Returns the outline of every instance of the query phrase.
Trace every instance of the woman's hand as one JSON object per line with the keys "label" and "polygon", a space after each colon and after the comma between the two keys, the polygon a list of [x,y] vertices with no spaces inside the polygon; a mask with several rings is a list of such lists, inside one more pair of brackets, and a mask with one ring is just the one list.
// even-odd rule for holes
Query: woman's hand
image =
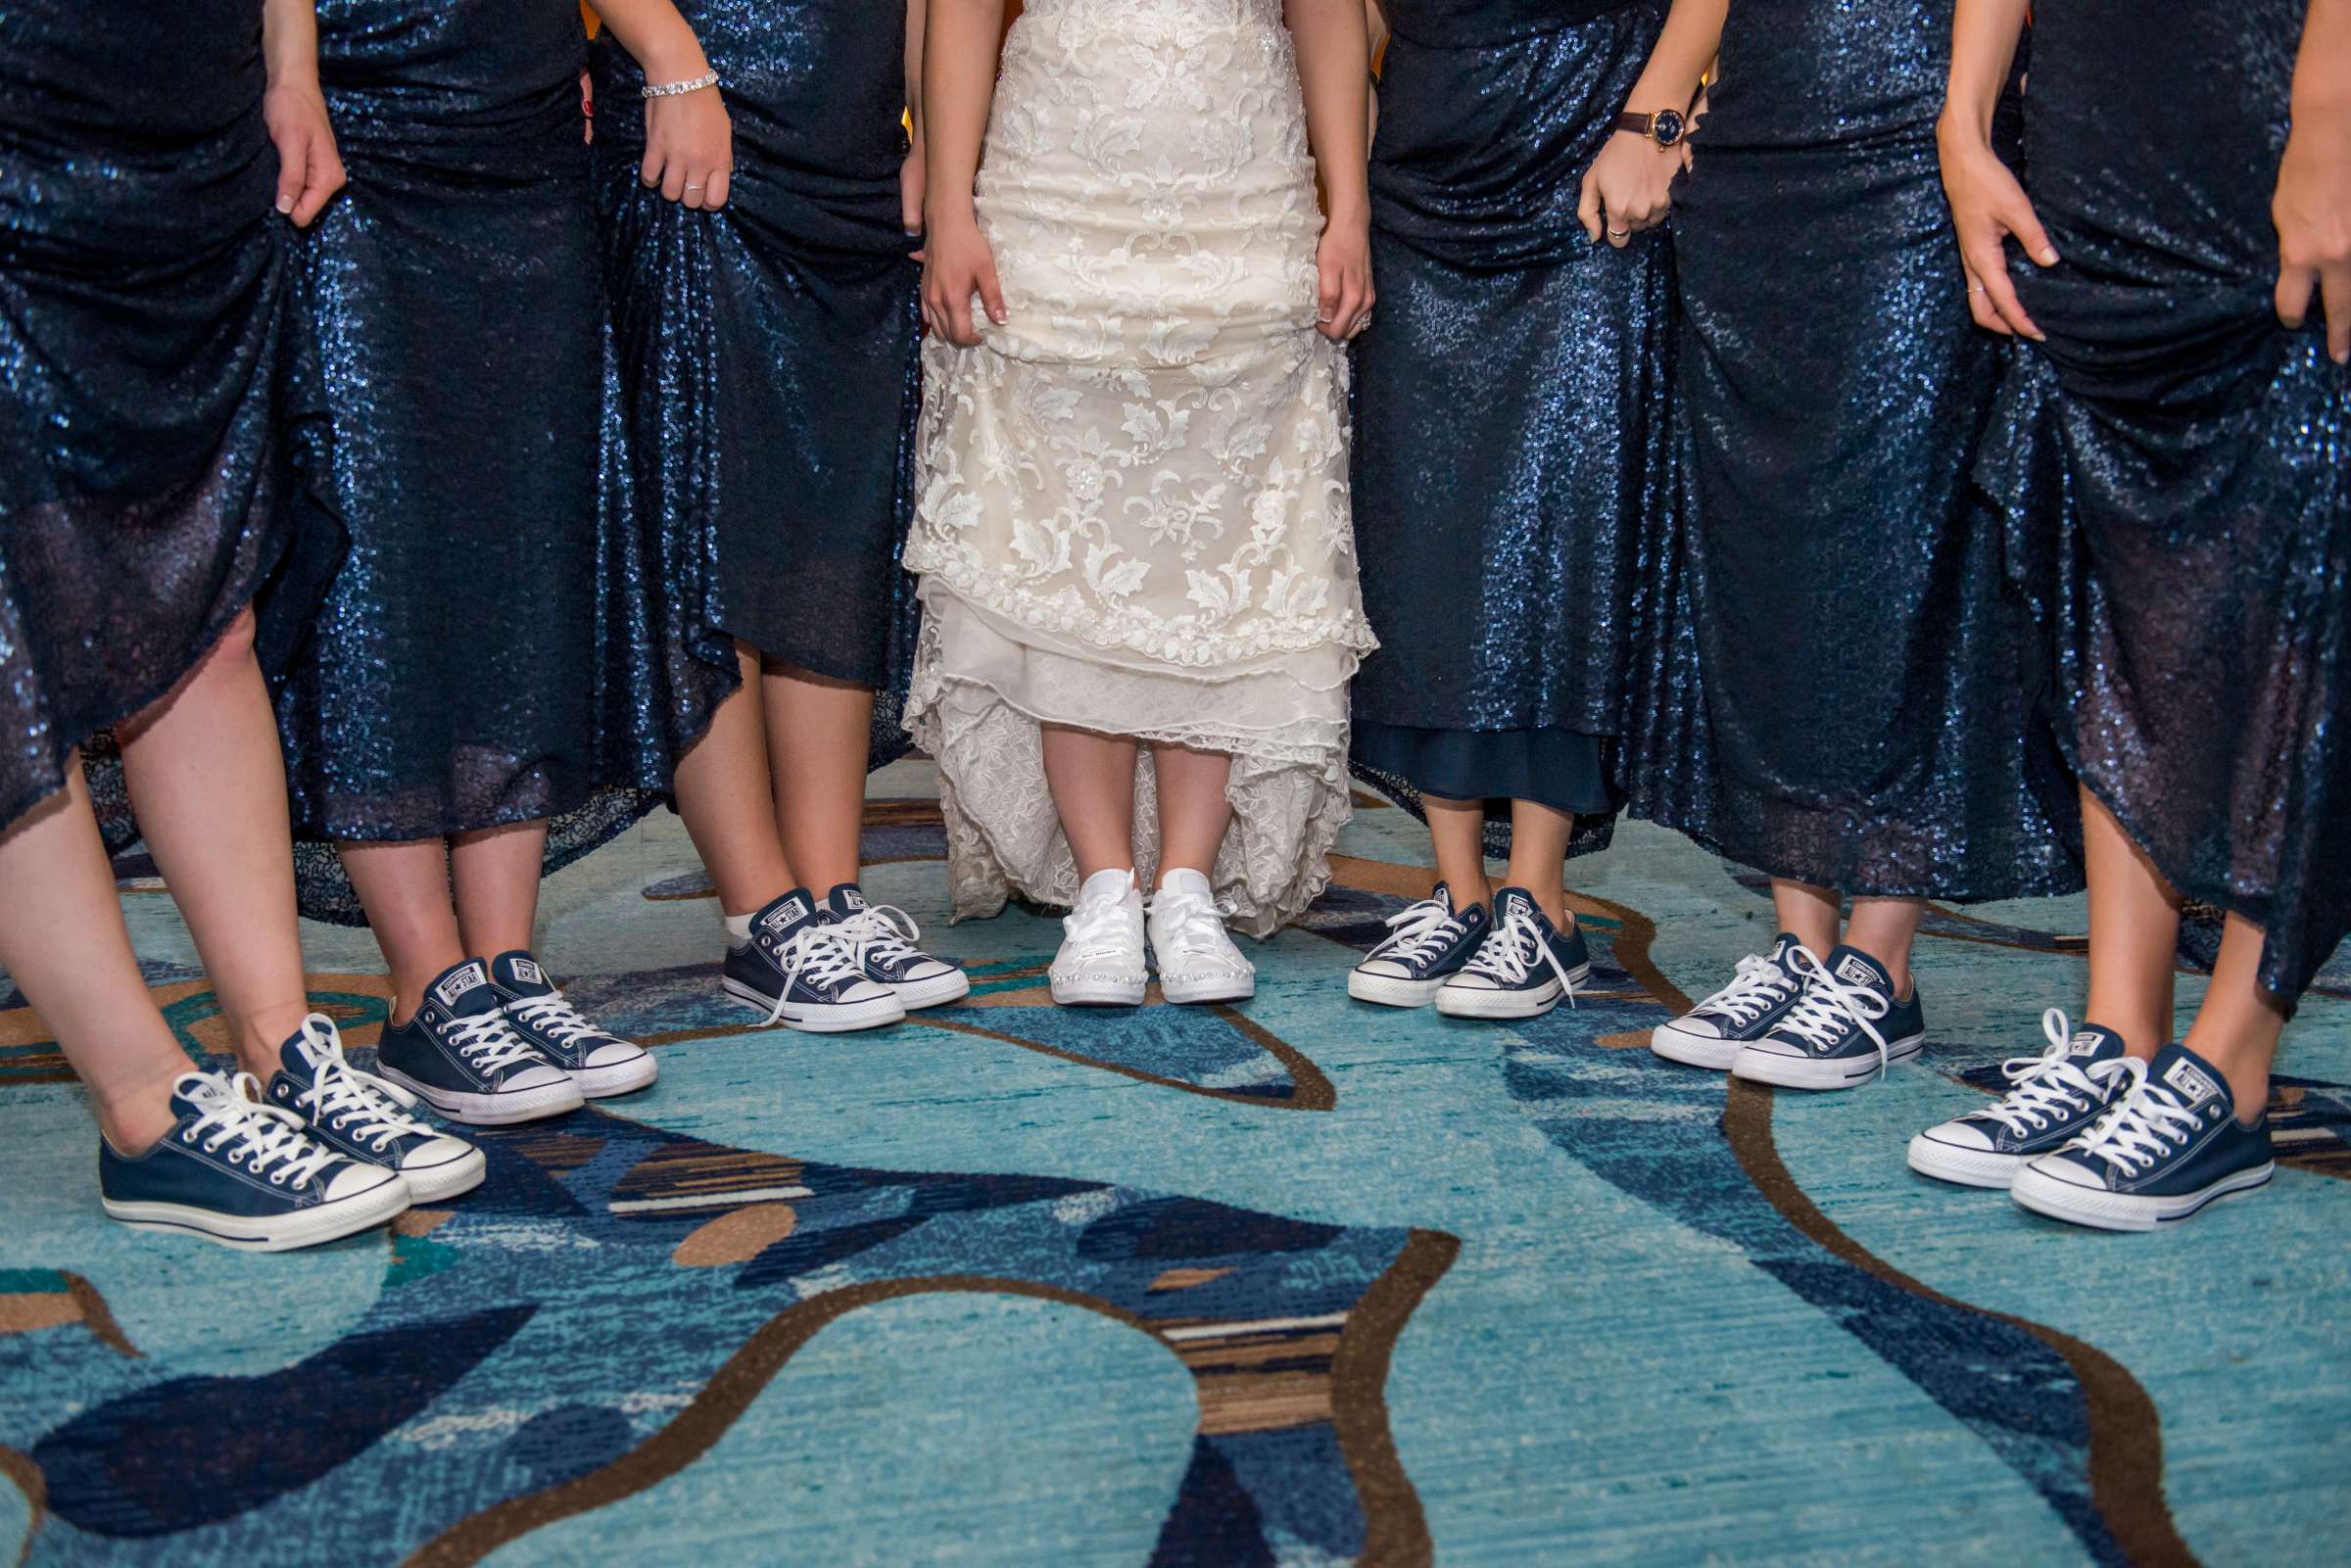
{"label": "woman's hand", "polygon": [[1369,324],[1371,309],[1376,298],[1371,276],[1367,215],[1342,214],[1327,220],[1317,252],[1319,331],[1333,342],[1343,342],[1359,334]]}
{"label": "woman's hand", "polygon": [[1969,308],[1976,324],[1999,335],[2022,334],[2039,342],[2044,338],[2019,301],[2008,274],[2004,239],[2013,236],[2036,264],[2046,268],[2060,260],[2020,183],[1980,133],[1947,119],[1938,127],[1941,172],[1967,279]]}
{"label": "woman's hand", "polygon": [[314,78],[293,76],[269,83],[264,98],[264,120],[280,162],[275,208],[299,227],[307,227],[346,182],[346,171],[337,150],[320,90]]}
{"label": "woman's hand", "polygon": [[923,315],[927,328],[959,348],[969,348],[981,343],[981,334],[970,304],[975,294],[981,298],[987,319],[1000,327],[1009,321],[992,253],[973,216],[962,214],[948,221],[934,217],[926,236],[922,298]]}
{"label": "woman's hand", "polygon": [[1628,244],[1632,234],[1653,228],[1663,221],[1670,211],[1672,179],[1685,167],[1685,142],[1661,149],[1653,139],[1628,132],[1612,132],[1584,177],[1577,215],[1594,243],[1604,239],[1619,249]]}
{"label": "woman's hand", "polygon": [[2351,111],[2333,115],[2296,114],[2285,147],[2271,212],[2279,236],[2279,265],[2275,297],[2277,314],[2285,327],[2298,329],[2305,323],[2314,290],[2324,303],[2329,356],[2338,364],[2351,363]]}
{"label": "woman's hand", "polygon": [[646,99],[646,152],[641,167],[641,180],[647,187],[657,187],[665,198],[694,210],[719,209],[728,198],[732,165],[731,124],[718,89],[711,87]]}

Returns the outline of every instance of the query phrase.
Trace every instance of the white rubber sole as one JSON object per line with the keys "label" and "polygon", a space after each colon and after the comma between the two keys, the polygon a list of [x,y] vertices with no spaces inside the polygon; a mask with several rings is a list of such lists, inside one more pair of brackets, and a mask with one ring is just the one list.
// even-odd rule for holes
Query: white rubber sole
{"label": "white rubber sole", "polygon": [[469,1192],[480,1186],[486,1175],[487,1160],[481,1149],[470,1149],[465,1157],[424,1169],[402,1168],[397,1172],[408,1185],[411,1203],[419,1204],[451,1198]]}
{"label": "white rubber sole", "polygon": [[2197,1192],[2166,1197],[2121,1194],[2077,1186],[2028,1166],[2017,1173],[2009,1193],[2019,1205],[2038,1213],[2088,1227],[2116,1231],[2145,1232],[2190,1216],[2217,1203],[2247,1195],[2269,1184],[2275,1172],[2274,1161],[2229,1175]]}
{"label": "white rubber sole", "polygon": [[585,1102],[581,1091],[568,1077],[530,1089],[492,1094],[452,1091],[426,1085],[397,1069],[379,1063],[377,1073],[413,1094],[443,1117],[469,1125],[509,1125],[562,1115],[579,1109]]}
{"label": "white rubber sole", "polygon": [[1692,1034],[1676,1029],[1670,1023],[1659,1025],[1652,1032],[1649,1049],[1657,1057],[1680,1064],[1714,1070],[1728,1071],[1745,1046],[1744,1041]]}
{"label": "white rubber sole", "polygon": [[332,1242],[386,1223],[410,1206],[413,1192],[404,1178],[397,1176],[371,1191],[285,1215],[259,1219],[161,1202],[120,1202],[102,1198],[103,1209],[111,1217],[134,1229],[194,1235],[235,1250],[257,1252],[288,1251]]}
{"label": "white rubber sole", "polygon": [[[1553,1011],[1565,994],[1565,988],[1556,976],[1540,988],[1524,991],[1506,991],[1448,984],[1440,987],[1435,998],[1436,1011],[1445,1016],[1488,1020],[1522,1020],[1541,1016]],[[1591,966],[1587,963],[1568,973],[1569,981],[1579,986],[1589,978]]]}
{"label": "white rubber sole", "polygon": [[1929,1137],[1924,1132],[1913,1137],[1907,1148],[1906,1163],[1917,1173],[1954,1184],[1989,1189],[2008,1189],[2032,1157],[1963,1149]]}
{"label": "white rubber sole", "polygon": [[1172,979],[1163,973],[1160,981],[1163,997],[1174,1005],[1203,1005],[1247,1000],[1255,995],[1254,974],[1238,979],[1224,974],[1198,980]]}
{"label": "white rubber sole", "polygon": [[[780,1020],[789,1028],[813,1033],[848,1032],[880,1027],[902,1021],[905,1016],[905,1007],[893,993],[857,1003],[837,1005],[814,1004],[787,1005]],[[775,1015],[777,999],[762,993],[751,985],[727,976],[722,982],[727,993],[764,1015]]]}
{"label": "white rubber sole", "polygon": [[658,1077],[658,1065],[649,1052],[635,1059],[601,1068],[565,1070],[584,1098],[598,1099],[633,1093],[649,1086]]}
{"label": "white rubber sole", "polygon": [[1139,972],[1132,974],[1113,977],[1092,976],[1065,978],[1059,975],[1050,976],[1050,988],[1053,1001],[1061,1006],[1140,1006],[1145,999],[1147,976]]}
{"label": "white rubber sole", "polygon": [[[1741,1051],[1730,1069],[1734,1076],[1777,1086],[1812,1090],[1836,1090],[1851,1088],[1878,1075],[1881,1062],[1875,1051],[1865,1058],[1826,1062],[1781,1056],[1749,1049]],[[1885,1065],[1890,1067],[1918,1055],[1923,1048],[1924,1033],[1888,1042]]]}
{"label": "white rubber sole", "polygon": [[1430,1005],[1445,982],[1447,975],[1424,980],[1412,980],[1394,976],[1367,974],[1355,969],[1349,973],[1348,993],[1352,999],[1377,1005],[1401,1008],[1417,1008]]}
{"label": "white rubber sole", "polygon": [[910,1012],[957,1001],[970,994],[971,984],[968,974],[962,969],[951,969],[948,973],[923,980],[889,985],[904,1010]]}

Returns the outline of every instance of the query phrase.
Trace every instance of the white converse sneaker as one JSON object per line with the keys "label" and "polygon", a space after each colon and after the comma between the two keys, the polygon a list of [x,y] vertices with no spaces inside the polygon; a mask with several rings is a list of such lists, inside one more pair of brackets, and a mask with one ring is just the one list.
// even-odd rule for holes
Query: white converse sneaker
{"label": "white converse sneaker", "polygon": [[1150,904],[1148,932],[1164,997],[1171,1003],[1191,1004],[1241,1000],[1254,996],[1254,967],[1233,944],[1223,925],[1228,911],[1219,907],[1206,875],[1196,870],[1176,869],[1166,872]]}
{"label": "white converse sneaker", "polygon": [[1072,913],[1064,919],[1065,936],[1050,971],[1051,994],[1058,1005],[1140,1005],[1146,986],[1143,899],[1131,869],[1098,871],[1083,882]]}

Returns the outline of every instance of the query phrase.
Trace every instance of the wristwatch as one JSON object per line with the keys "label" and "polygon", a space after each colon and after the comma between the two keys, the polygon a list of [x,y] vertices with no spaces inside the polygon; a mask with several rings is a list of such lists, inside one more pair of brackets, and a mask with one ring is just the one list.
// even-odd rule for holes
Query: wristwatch
{"label": "wristwatch", "polygon": [[1684,114],[1668,109],[1650,114],[1623,112],[1615,118],[1613,130],[1634,133],[1653,140],[1660,148],[1671,148],[1682,140],[1688,128]]}

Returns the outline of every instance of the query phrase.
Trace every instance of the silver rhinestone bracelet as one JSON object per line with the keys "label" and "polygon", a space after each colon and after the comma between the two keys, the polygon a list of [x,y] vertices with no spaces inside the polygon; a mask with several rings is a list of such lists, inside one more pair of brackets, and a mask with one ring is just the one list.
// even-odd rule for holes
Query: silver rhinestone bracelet
{"label": "silver rhinestone bracelet", "polygon": [[720,77],[714,70],[695,78],[660,84],[648,83],[641,90],[641,96],[647,99],[679,95],[718,85]]}

